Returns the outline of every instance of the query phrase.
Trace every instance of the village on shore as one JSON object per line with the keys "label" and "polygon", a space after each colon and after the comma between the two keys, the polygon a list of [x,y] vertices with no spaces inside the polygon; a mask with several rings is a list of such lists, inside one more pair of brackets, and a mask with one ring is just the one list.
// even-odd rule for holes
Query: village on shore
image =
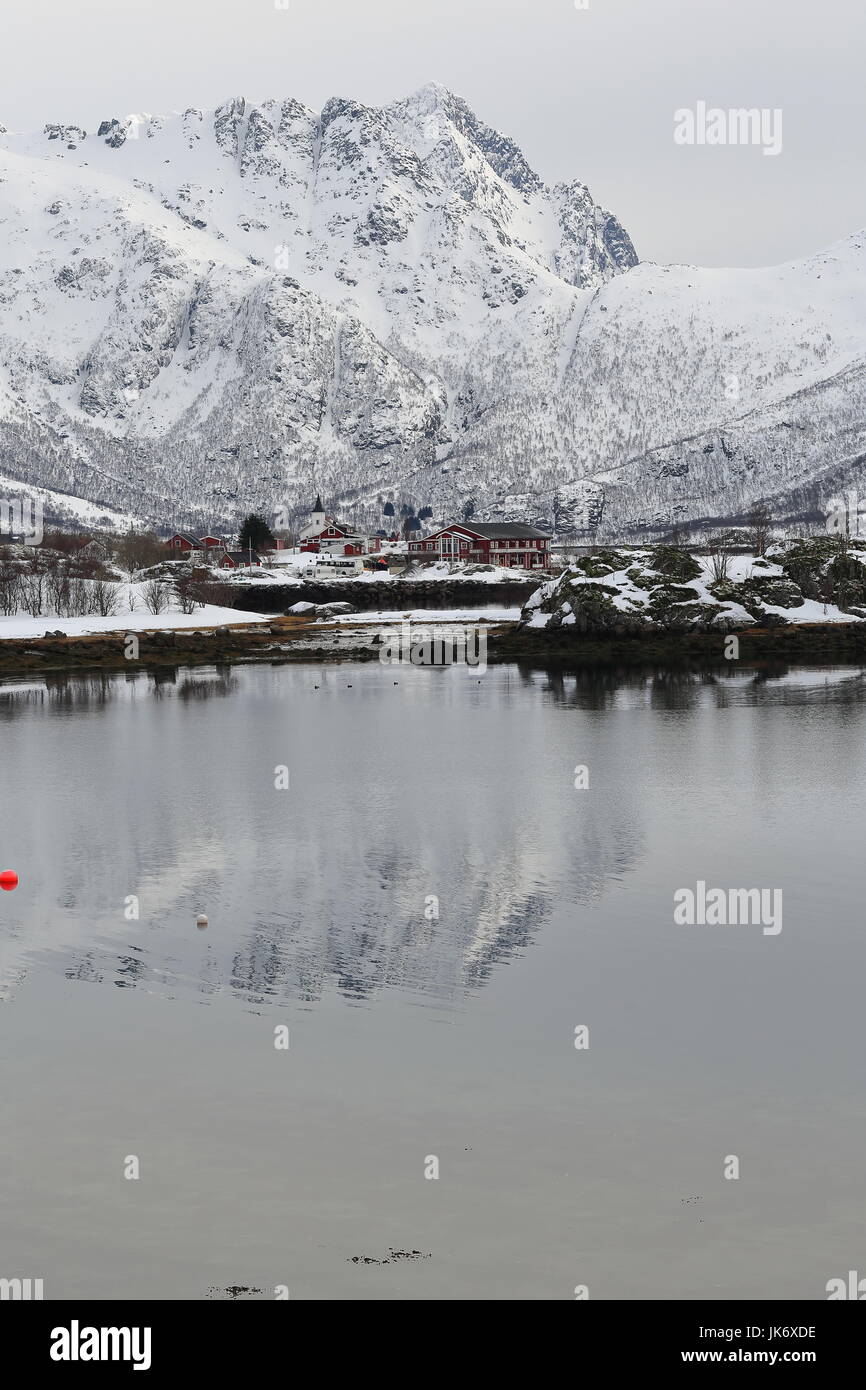
{"label": "village on shore", "polygon": [[539,573],[550,569],[552,536],[535,527],[513,522],[477,522],[467,517],[420,535],[404,524],[402,539],[398,531],[365,533],[327,512],[317,495],[307,523],[300,531],[294,546],[285,537],[272,535],[262,520],[259,529],[262,539],[255,545],[255,526],[248,526],[246,535],[236,539],[208,535],[197,537],[183,531],[172,534],[165,543],[173,558],[222,570],[262,570],[288,566],[315,571],[317,578],[350,578],[361,573],[403,572],[407,567],[443,562],[465,565],[488,565]]}
{"label": "village on shore", "polygon": [[[866,542],[841,531],[776,539],[764,516],[750,527],[718,533],[697,546],[674,536],[643,544],[562,541],[537,527],[518,522],[476,521],[472,515],[440,525],[404,521],[401,530],[363,532],[327,510],[318,497],[295,535],[272,531],[265,518],[251,512],[235,535],[176,531],[166,537],[134,530],[118,534],[47,531],[37,541],[0,538],[0,644],[5,650],[3,666],[44,658],[46,644],[62,656],[67,643],[134,633],[185,632],[189,635],[259,631],[255,649],[263,656],[270,648],[258,638],[276,635],[299,651],[297,625],[388,623],[420,615],[428,621],[493,622],[510,633],[509,648],[589,650],[587,643],[632,643],[635,638],[663,638],[668,646],[694,635],[799,628],[803,639],[819,628],[835,629],[834,643],[863,645],[866,632]],[[357,647],[345,625],[327,650]],[[322,651],[305,641],[315,660]]]}

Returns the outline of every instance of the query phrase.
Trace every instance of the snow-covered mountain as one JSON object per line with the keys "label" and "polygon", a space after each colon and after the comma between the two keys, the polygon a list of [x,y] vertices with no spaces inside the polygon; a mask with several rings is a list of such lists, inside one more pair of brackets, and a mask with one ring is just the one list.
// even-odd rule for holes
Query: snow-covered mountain
{"label": "snow-covered mountain", "polygon": [[857,476],[866,454],[862,382],[866,371],[866,239],[860,235],[807,262],[767,271],[711,271],[639,264],[628,234],[580,182],[545,187],[512,141],[483,124],[460,98],[433,84],[381,110],[333,98],[318,115],[292,99],[251,105],[238,97],[209,112],[107,119],[94,132],[55,123],[36,136],[0,132],[0,488],[23,482],[160,523],[229,520],[245,507],[304,509],[315,494],[370,521],[389,497],[448,516],[471,498],[479,514],[549,520],[554,491],[579,523],[601,515],[605,532],[628,524],[733,512],[760,495],[784,509],[810,508]]}

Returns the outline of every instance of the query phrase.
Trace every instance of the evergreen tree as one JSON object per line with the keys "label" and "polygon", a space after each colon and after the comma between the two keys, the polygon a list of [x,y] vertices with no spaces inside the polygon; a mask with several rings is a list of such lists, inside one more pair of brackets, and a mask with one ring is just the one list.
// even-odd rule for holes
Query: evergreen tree
{"label": "evergreen tree", "polygon": [[274,538],[266,519],[257,513],[250,513],[245,518],[242,524],[239,535],[239,548],[245,551],[251,550],[258,551],[274,548],[275,543]]}

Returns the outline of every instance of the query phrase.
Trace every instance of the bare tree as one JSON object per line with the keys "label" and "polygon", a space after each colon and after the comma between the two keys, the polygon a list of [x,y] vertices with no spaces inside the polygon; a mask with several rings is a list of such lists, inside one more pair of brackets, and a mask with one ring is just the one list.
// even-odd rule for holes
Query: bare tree
{"label": "bare tree", "polygon": [[17,612],[20,600],[20,574],[19,569],[14,560],[8,554],[1,554],[0,559],[0,608],[5,616],[12,616]]}
{"label": "bare tree", "polygon": [[122,569],[131,575],[169,558],[169,552],[166,547],[153,532],[136,532],[131,529],[117,539],[114,544],[114,552],[118,563]]}
{"label": "bare tree", "polygon": [[203,607],[209,605],[224,607],[232,607],[237,590],[230,582],[213,580],[214,581],[193,581],[190,586],[190,590],[198,604]]}
{"label": "bare tree", "polygon": [[73,617],[86,615],[90,610],[90,597],[88,585],[82,580],[78,578],[71,578],[69,584],[69,589],[68,593],[66,615]]}
{"label": "bare tree", "polygon": [[80,550],[70,561],[71,570],[77,578],[88,579],[94,579],[102,576],[105,572],[102,562],[98,556],[88,550]]}
{"label": "bare tree", "polygon": [[52,555],[45,558],[44,563],[47,603],[56,616],[64,616],[68,605],[69,581],[69,570],[67,562],[58,555]]}
{"label": "bare tree", "polygon": [[756,502],[748,514],[748,521],[751,546],[757,556],[764,556],[770,540],[772,523],[772,517],[768,507],[764,502]]}
{"label": "bare tree", "polygon": [[142,592],[145,604],[150,613],[157,615],[165,611],[170,601],[170,589],[166,582],[155,577],[145,584]]}
{"label": "bare tree", "polygon": [[105,580],[98,579],[91,582],[90,587],[93,610],[101,616],[113,616],[117,613],[118,603],[118,589],[117,585]]}
{"label": "bare tree", "polygon": [[187,615],[192,614],[195,610],[197,602],[193,587],[193,582],[189,576],[184,576],[175,581],[173,588],[182,614]]}
{"label": "bare tree", "polygon": [[721,582],[727,580],[729,576],[729,569],[736,537],[729,532],[720,532],[708,538],[708,551],[713,582]]}
{"label": "bare tree", "polygon": [[43,614],[45,598],[45,576],[41,569],[33,568],[24,575],[21,582],[21,598],[25,611],[32,616],[39,616]]}
{"label": "bare tree", "polygon": [[60,529],[49,529],[44,532],[42,544],[43,548],[59,552],[64,555],[71,556],[89,543],[91,539],[90,534],[58,530]]}

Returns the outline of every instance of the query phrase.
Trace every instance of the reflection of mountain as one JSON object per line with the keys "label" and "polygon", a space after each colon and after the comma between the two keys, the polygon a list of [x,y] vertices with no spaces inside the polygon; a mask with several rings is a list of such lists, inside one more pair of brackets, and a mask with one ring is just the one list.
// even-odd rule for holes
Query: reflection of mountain
{"label": "reflection of mountain", "polygon": [[[21,873],[21,887],[0,899],[0,994],[14,990],[34,957],[60,965],[68,979],[167,993],[230,994],[250,1004],[317,1000],[332,991],[357,1002],[394,987],[450,1002],[483,987],[498,966],[519,958],[555,914],[567,925],[636,866],[652,807],[635,788],[635,769],[654,765],[658,718],[676,717],[682,766],[657,768],[656,782],[675,795],[679,777],[712,778],[721,711],[742,706],[834,706],[841,730],[866,690],[860,672],[750,671],[564,674],[500,668],[480,683],[463,671],[406,673],[398,690],[383,667],[356,670],[349,690],[345,668],[204,671],[175,678],[103,675],[0,685],[0,737],[6,794],[0,812],[2,859]],[[774,770],[784,763],[785,725],[769,720],[742,755],[772,793]],[[576,763],[589,764],[591,791],[574,790]],[[275,768],[290,769],[290,789],[275,790]],[[211,920],[207,932],[196,931],[195,916],[204,909]]]}
{"label": "reflection of mountain", "polygon": [[[209,671],[154,686],[149,676],[104,676],[0,687],[0,735],[15,797],[0,812],[3,852],[22,874],[22,887],[0,921],[4,972],[10,980],[28,959],[59,960],[68,978],[169,992],[232,993],[247,1001],[314,1000],[333,989],[356,1001],[393,986],[450,1000],[484,985],[496,966],[520,956],[558,903],[586,904],[635,863],[642,840],[638,810],[617,792],[582,801],[571,785],[575,754],[569,727],[537,717],[545,702],[518,680],[480,685],[462,673],[410,673],[395,690],[390,672],[378,667],[356,672],[349,691],[344,668],[241,670],[226,677]],[[290,767],[290,790],[276,791],[274,773],[280,764]],[[194,928],[199,910],[211,918],[206,933]],[[140,916],[127,916],[134,895]]]}
{"label": "reflection of mountain", "polygon": [[[652,804],[635,789],[635,769],[655,766],[657,718],[677,717],[681,767],[654,767],[655,784],[675,794],[679,777],[712,778],[720,711],[738,706],[836,706],[841,728],[866,691],[860,672],[748,671],[567,674],[499,668],[481,683],[465,672],[407,672],[396,689],[389,670],[376,666],[356,670],[349,690],[345,667],[254,669],[165,677],[103,675],[0,685],[0,734],[5,796],[0,809],[1,858],[21,874],[21,887],[0,900],[0,996],[15,989],[33,958],[60,964],[68,979],[167,993],[230,994],[247,1002],[315,1001],[332,991],[359,1002],[392,987],[450,1001],[484,986],[497,966],[519,958],[554,914],[567,925],[637,865]],[[742,753],[771,793],[788,731],[770,721]],[[591,791],[574,790],[576,763],[590,765]],[[290,768],[290,790],[275,790],[275,768]],[[203,909],[212,925],[199,933],[194,918]]]}

